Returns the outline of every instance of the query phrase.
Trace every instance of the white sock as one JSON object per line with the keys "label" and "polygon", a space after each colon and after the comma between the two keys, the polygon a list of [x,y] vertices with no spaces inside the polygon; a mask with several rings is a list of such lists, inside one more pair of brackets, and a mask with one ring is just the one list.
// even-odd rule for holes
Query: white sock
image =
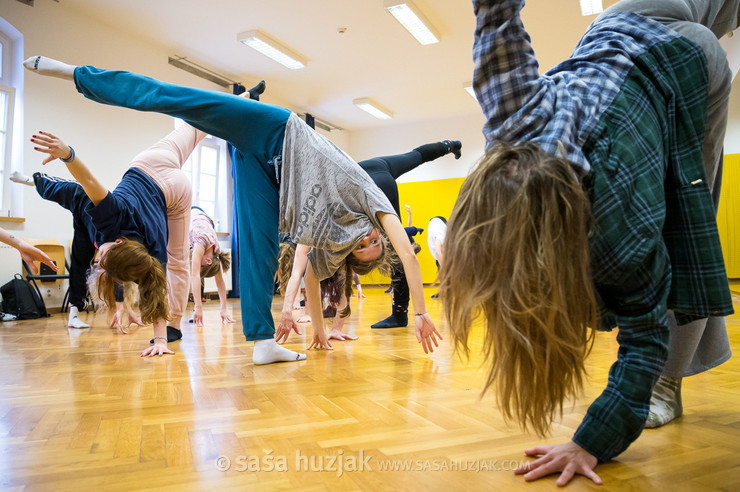
{"label": "white sock", "polygon": [[287,349],[277,344],[277,342],[272,338],[268,339],[255,341],[253,353],[253,362],[258,365],[262,365],[277,362],[285,362],[302,360],[306,360],[306,354],[298,353]]}
{"label": "white sock", "polygon": [[652,393],[650,404],[649,414],[645,426],[647,428],[655,428],[664,425],[682,415],[681,385],[682,379],[661,376],[655,386]]}
{"label": "white sock", "polygon": [[27,59],[23,62],[25,68],[31,71],[34,71],[42,75],[52,76],[68,80],[73,80],[75,66],[58,61],[48,57],[40,56],[34,56]]}
{"label": "white sock", "polygon": [[70,310],[68,324],[69,327],[78,328],[89,328],[89,325],[81,321],[78,316],[78,308],[74,306],[70,306]]}
{"label": "white sock", "polygon": [[33,178],[25,175],[18,171],[14,171],[8,176],[11,181],[23,184],[30,186],[35,186]]}

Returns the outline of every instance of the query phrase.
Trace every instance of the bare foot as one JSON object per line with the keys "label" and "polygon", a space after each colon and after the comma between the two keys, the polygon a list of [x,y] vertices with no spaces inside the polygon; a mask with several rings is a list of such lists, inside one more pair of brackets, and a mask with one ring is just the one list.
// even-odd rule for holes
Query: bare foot
{"label": "bare foot", "polygon": [[307,315],[303,315],[296,320],[296,323],[310,323],[311,321],[311,317]]}
{"label": "bare foot", "polygon": [[357,340],[359,336],[354,336],[347,334],[343,333],[340,329],[332,329],[328,334],[328,338],[331,339],[343,341],[348,341]]}

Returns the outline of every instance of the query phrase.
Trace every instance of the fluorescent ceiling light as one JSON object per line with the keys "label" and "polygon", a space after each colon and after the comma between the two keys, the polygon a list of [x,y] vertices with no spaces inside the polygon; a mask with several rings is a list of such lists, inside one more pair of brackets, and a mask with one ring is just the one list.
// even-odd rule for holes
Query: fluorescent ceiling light
{"label": "fluorescent ceiling light", "polygon": [[472,82],[468,82],[463,84],[463,88],[469,93],[471,97],[477,101],[477,98],[474,91],[472,84]]}
{"label": "fluorescent ceiling light", "polygon": [[384,8],[389,12],[409,31],[420,44],[424,45],[438,43],[441,37],[431,24],[416,6],[409,0],[384,0]]}
{"label": "fluorescent ceiling light", "polygon": [[370,98],[359,98],[353,100],[353,104],[375,117],[379,119],[390,119],[393,117],[393,113],[389,110]]}
{"label": "fluorescent ceiling light", "polygon": [[288,48],[281,43],[260,30],[253,30],[239,33],[237,40],[290,69],[299,69],[304,68],[307,64],[306,58]]}
{"label": "fluorescent ceiling light", "polygon": [[583,16],[594,15],[603,12],[602,0],[580,0],[580,4]]}

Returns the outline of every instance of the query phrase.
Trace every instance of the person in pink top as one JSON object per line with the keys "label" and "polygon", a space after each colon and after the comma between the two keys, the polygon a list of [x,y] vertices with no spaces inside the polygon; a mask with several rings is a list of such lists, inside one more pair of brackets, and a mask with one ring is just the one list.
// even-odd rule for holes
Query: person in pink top
{"label": "person in pink top", "polygon": [[231,260],[230,253],[221,251],[212,219],[200,207],[195,206],[191,207],[191,220],[189,237],[191,252],[191,281],[194,304],[194,312],[191,321],[203,327],[202,299],[200,294],[202,278],[215,277],[216,284],[220,302],[220,313],[223,323],[232,323],[236,321],[227,313],[226,298],[226,288],[223,274],[229,269]]}

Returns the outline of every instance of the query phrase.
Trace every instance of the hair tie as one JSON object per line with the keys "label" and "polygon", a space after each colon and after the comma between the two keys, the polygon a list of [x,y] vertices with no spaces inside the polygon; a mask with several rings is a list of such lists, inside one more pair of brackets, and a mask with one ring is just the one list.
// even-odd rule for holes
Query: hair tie
{"label": "hair tie", "polygon": [[70,155],[66,158],[61,158],[61,157],[58,159],[65,163],[70,163],[74,161],[75,157],[75,152],[72,146],[68,146],[70,150]]}

